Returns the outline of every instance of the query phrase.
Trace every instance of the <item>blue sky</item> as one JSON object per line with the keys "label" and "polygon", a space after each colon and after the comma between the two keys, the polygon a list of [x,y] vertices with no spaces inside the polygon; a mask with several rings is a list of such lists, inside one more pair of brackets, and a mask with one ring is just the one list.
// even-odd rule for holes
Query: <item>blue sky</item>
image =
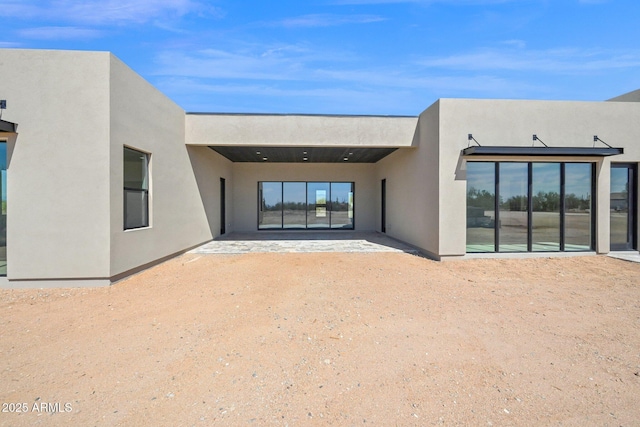
{"label": "blue sky", "polygon": [[308,0],[252,1],[151,0],[0,0],[0,47],[99,50],[109,50],[189,112],[239,112],[416,115],[441,97],[485,98],[602,100],[640,88],[640,0]]}

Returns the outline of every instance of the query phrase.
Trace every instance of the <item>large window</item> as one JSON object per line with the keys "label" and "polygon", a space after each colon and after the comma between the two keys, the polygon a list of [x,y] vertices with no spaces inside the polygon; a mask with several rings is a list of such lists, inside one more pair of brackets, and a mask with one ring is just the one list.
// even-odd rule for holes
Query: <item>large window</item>
{"label": "large window", "polygon": [[583,251],[592,249],[594,224],[592,195],[593,189],[593,167],[591,163],[525,162],[467,162],[467,252],[506,252]]}
{"label": "large window", "polygon": [[149,225],[149,154],[126,147],[124,147],[124,230],[146,227],[150,226]]}
{"label": "large window", "polygon": [[6,242],[7,232],[7,145],[6,141],[0,141],[0,196],[1,201],[0,220],[0,276],[6,276],[7,272],[7,246]]}
{"label": "large window", "polygon": [[354,229],[354,182],[281,182],[258,182],[259,205],[258,214],[258,229]]}

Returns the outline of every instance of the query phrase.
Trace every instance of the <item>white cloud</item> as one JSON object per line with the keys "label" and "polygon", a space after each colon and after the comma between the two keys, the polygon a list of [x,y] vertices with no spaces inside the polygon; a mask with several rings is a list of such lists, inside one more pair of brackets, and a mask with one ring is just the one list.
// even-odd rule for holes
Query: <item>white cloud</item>
{"label": "white cloud", "polygon": [[[175,93],[178,98],[182,96],[188,100],[190,111],[213,112],[249,112],[256,113],[263,112],[337,114],[360,114],[364,111],[376,111],[382,114],[388,113],[390,108],[397,110],[406,110],[409,114],[418,112],[425,105],[420,105],[412,110],[407,108],[407,99],[416,96],[416,91],[401,91],[393,89],[328,85],[299,88],[293,88],[276,83],[252,83],[244,84],[217,82],[204,82],[198,79],[182,78],[165,78],[156,83],[165,93]],[[304,109],[300,110],[300,102],[306,105]],[[228,104],[228,99],[234,99],[233,104]]]}
{"label": "white cloud", "polygon": [[418,63],[427,68],[433,68],[475,71],[486,70],[529,71],[568,74],[582,74],[593,71],[640,67],[640,51],[621,51],[587,50],[572,48],[558,48],[560,49],[534,50],[511,49],[507,50],[485,49],[470,53],[440,57],[434,57],[426,58]]}
{"label": "white cloud", "polygon": [[245,45],[235,49],[202,49],[197,51],[175,50],[166,50],[160,53],[156,57],[157,68],[155,74],[166,76],[178,76],[217,79],[230,79],[308,81],[326,78],[319,75],[317,70],[323,65],[332,66],[351,63],[358,60],[358,55],[351,52],[329,51],[318,51],[301,44],[255,45]]}
{"label": "white cloud", "polygon": [[295,52],[295,48],[287,48],[283,47],[278,49],[274,48],[262,50],[258,52],[252,51],[233,52],[215,49],[207,49],[192,53],[176,51],[169,51],[159,54],[157,58],[159,69],[156,74],[188,77],[226,79],[236,79],[295,80],[304,77],[304,73],[300,71],[303,67],[302,63],[297,54],[283,53],[286,51]]}
{"label": "white cloud", "polygon": [[425,4],[425,5],[437,3],[444,3],[452,5],[485,5],[498,4],[523,1],[521,0],[335,0],[330,3],[338,5],[361,5],[384,4],[412,3]]}
{"label": "white cloud", "polygon": [[0,41],[0,48],[15,48],[20,47],[20,44],[15,42],[12,42]]}
{"label": "white cloud", "polygon": [[19,30],[18,33],[21,37],[33,39],[59,40],[66,39],[84,39],[101,37],[104,33],[99,30],[75,27],[59,27],[51,26],[49,27],[44,27],[30,28]]}
{"label": "white cloud", "polygon": [[336,26],[348,24],[361,24],[378,22],[386,20],[385,18],[374,15],[346,15],[324,14],[311,14],[301,16],[283,19],[283,20],[271,23],[270,25],[286,27],[286,28],[307,27],[323,27]]}
{"label": "white cloud", "polygon": [[515,39],[511,39],[513,40],[507,40],[502,42],[503,45],[514,47],[520,49],[524,49],[526,46],[526,42],[523,40]]}
{"label": "white cloud", "polygon": [[178,17],[190,14],[220,14],[219,10],[200,1],[196,0],[89,0],[82,1],[71,0],[0,0],[0,16],[21,19],[31,19],[35,18],[63,22],[81,23],[85,25],[124,24],[139,24],[149,22],[162,17]]}
{"label": "white cloud", "polygon": [[[193,54],[176,51],[167,51],[158,56],[157,61],[159,65],[156,74],[170,78],[182,78],[196,80],[208,86],[207,81],[216,81],[216,87],[222,80],[235,81],[253,81],[268,85],[279,82],[300,82],[311,87],[318,85],[334,88],[343,86],[350,87],[404,90],[432,90],[440,93],[453,91],[490,92],[514,93],[514,84],[507,79],[484,74],[467,73],[463,75],[444,75],[438,72],[426,72],[412,64],[396,64],[392,67],[364,67],[355,65],[358,61],[344,61],[339,68],[334,61],[321,61],[322,55],[316,56],[312,51],[296,46],[288,46],[280,49],[265,48],[260,52],[235,52],[209,49]],[[521,84],[518,90],[525,90]],[[530,84],[525,89],[532,89]]]}

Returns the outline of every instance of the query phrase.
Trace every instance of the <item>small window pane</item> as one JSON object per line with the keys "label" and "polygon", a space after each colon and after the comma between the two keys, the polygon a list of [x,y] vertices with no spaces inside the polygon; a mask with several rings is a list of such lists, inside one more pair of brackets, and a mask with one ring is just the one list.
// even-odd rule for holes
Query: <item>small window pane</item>
{"label": "small window pane", "polygon": [[125,229],[139,228],[148,226],[148,195],[147,191],[141,190],[125,190]]}
{"label": "small window pane", "polygon": [[147,154],[125,147],[124,150],[124,187],[127,188],[143,189],[148,190]]}

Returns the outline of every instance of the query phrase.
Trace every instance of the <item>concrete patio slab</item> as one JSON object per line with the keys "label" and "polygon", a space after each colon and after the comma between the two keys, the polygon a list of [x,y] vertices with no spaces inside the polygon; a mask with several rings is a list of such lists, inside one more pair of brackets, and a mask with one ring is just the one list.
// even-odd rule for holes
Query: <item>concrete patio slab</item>
{"label": "concrete patio slab", "polygon": [[607,255],[610,257],[627,261],[640,263],[640,252],[636,251],[613,251],[615,252],[611,252]]}
{"label": "concrete patio slab", "polygon": [[313,232],[302,231],[298,232],[267,232],[237,233],[229,233],[190,251],[188,253],[209,254],[230,254],[275,252],[290,253],[319,252],[343,252],[347,253],[364,252],[402,252],[416,254],[420,253],[417,249],[393,239],[383,234],[375,232],[343,232],[339,231]]}

